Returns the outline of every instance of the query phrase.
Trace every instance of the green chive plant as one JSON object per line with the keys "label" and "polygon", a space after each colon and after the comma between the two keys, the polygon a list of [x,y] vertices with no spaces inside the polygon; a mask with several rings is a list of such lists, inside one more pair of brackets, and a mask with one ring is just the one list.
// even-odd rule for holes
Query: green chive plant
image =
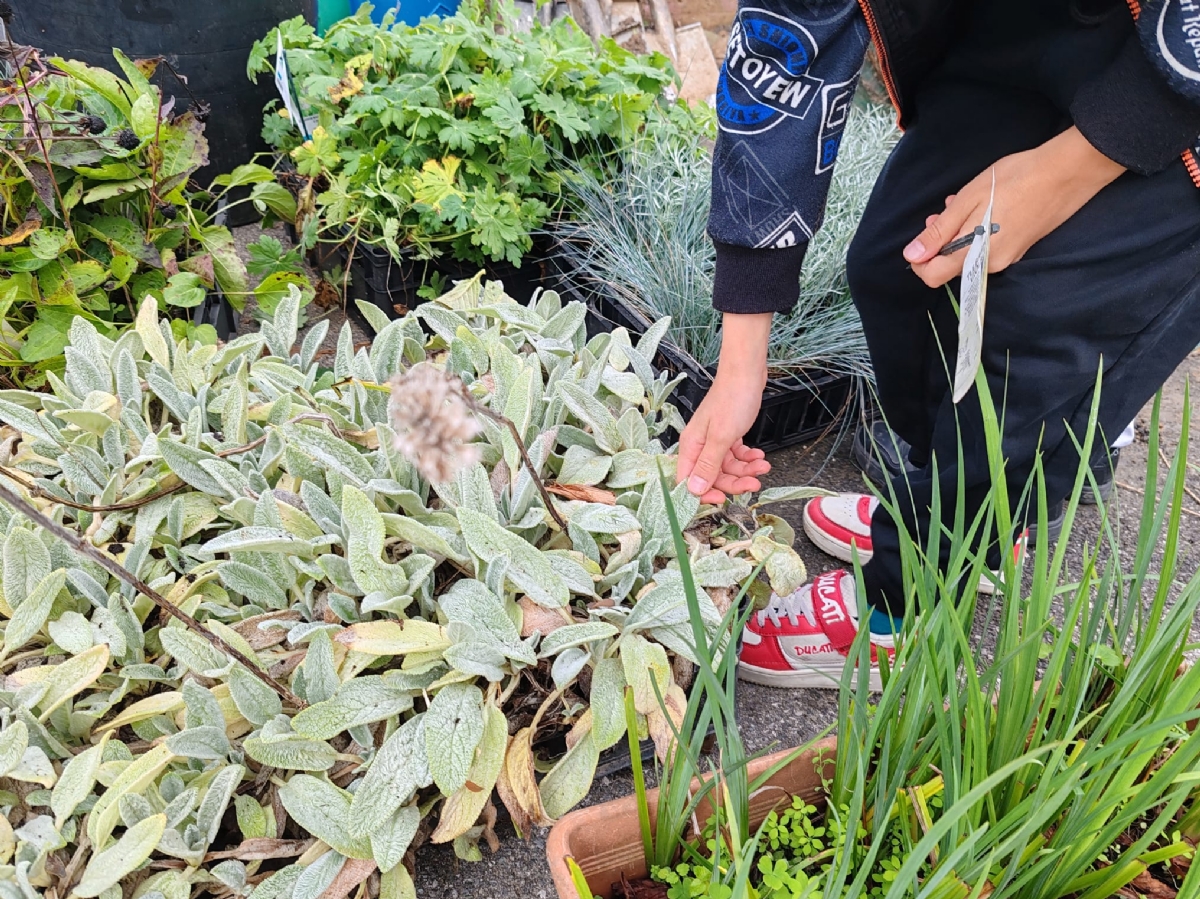
{"label": "green chive plant", "polygon": [[[975,590],[962,591],[987,571],[986,557],[971,547],[1010,540],[1014,532],[996,411],[986,390],[980,392],[994,486],[982,512],[968,520],[961,477],[953,514],[943,517],[935,499],[934,519],[952,523],[923,546],[906,539],[902,548],[909,609],[893,664],[882,659],[883,692],[873,697],[865,680],[854,686],[849,665],[840,688],[837,755],[823,814],[794,806],[752,833],[728,816],[713,832],[726,837],[681,847],[675,858],[648,854],[671,899],[706,896],[727,899],[795,899],[807,895],[972,899],[983,896],[1100,899],[1192,855],[1196,808],[1192,795],[1200,765],[1200,669],[1184,662],[1200,597],[1200,575],[1179,571],[1180,528],[1190,420],[1186,401],[1178,452],[1164,473],[1158,466],[1159,406],[1154,407],[1142,517],[1131,567],[1122,567],[1115,525],[1104,516],[1100,537],[1086,550],[1079,571],[1067,568],[1082,488],[1093,475],[1081,466],[1068,505],[1063,535],[1054,550],[1042,543],[1031,549],[1024,573],[1010,555],[1003,566],[999,596],[989,608],[979,608]],[[1047,496],[1037,470],[1020,501],[1036,504],[1039,523],[1047,521]],[[972,645],[977,612],[985,634],[996,634],[994,652],[982,653]],[[726,778],[732,800],[743,759],[734,748]],[[869,665],[870,646],[864,633],[850,653],[856,665]],[[1097,402],[1079,458],[1091,458]],[[936,541],[945,538],[951,546],[948,563],[939,565]],[[1197,895],[1200,875],[1188,872],[1186,895]],[[881,500],[897,515],[895,493]],[[718,719],[732,732],[731,716]]]}

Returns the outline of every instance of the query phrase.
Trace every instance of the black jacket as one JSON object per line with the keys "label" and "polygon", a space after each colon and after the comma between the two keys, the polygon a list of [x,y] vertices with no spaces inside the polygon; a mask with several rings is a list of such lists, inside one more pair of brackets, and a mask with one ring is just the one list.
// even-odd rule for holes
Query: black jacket
{"label": "black jacket", "polygon": [[[881,74],[903,125],[912,119],[916,87],[947,56],[967,4],[962,0],[740,0],[716,97],[720,130],[714,155],[713,200],[708,229],[718,251],[713,303],[718,310],[745,313],[787,311],[797,302],[799,275],[807,245],[820,223],[843,128],[867,47],[873,41],[879,53]],[[1152,175],[1182,156],[1199,188],[1200,179],[1200,0],[1127,0],[1137,23],[1108,66],[1073,89],[1068,111],[1075,125],[1096,148],[1133,172]],[[1118,0],[1070,0],[1069,8],[1077,15]]]}

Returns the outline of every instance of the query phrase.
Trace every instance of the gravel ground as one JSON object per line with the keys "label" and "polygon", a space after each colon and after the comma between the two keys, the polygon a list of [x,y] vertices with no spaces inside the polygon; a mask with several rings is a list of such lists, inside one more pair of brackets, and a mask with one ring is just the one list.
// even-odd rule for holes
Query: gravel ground
{"label": "gravel ground", "polygon": [[[485,848],[482,862],[461,863],[448,847],[425,846],[418,855],[417,892],[420,899],[553,899],[555,894],[545,857],[546,831],[534,833],[527,841],[520,840],[506,821],[496,826],[501,845],[494,855]],[[739,723],[751,751],[775,745],[782,748],[800,744],[826,729],[836,718],[836,692],[820,690],[782,691],[743,683],[738,692]],[[764,480],[766,486],[812,484],[831,490],[862,490],[862,476],[850,458],[848,439],[839,445],[830,440],[781,450],[768,456],[774,469]],[[1136,443],[1123,450],[1116,478],[1118,487],[1110,504],[1124,560],[1133,558],[1145,484],[1151,405],[1138,416]],[[1161,415],[1163,460],[1171,460],[1178,445],[1188,380],[1200,376],[1200,354],[1198,350],[1181,365],[1164,388]],[[1179,571],[1188,576],[1200,567],[1200,465],[1189,465],[1179,556]],[[1083,507],[1072,538],[1067,561],[1073,571],[1081,570],[1085,550],[1091,550],[1100,533],[1101,517],[1096,507]],[[839,565],[808,542],[801,531],[801,504],[781,504],[772,510],[793,524],[798,536],[796,547],[812,575]],[[632,782],[627,774],[598,778],[585,805],[595,804],[632,793]],[[310,310],[313,322],[329,318],[331,347],[346,317],[337,309]],[[234,231],[241,248],[260,233],[255,225]],[[357,342],[370,339],[355,321],[351,320]],[[253,327],[251,310],[243,315],[243,328]],[[985,648],[991,635],[977,632],[976,636]],[[1200,639],[1200,628],[1193,628],[1193,633]]]}

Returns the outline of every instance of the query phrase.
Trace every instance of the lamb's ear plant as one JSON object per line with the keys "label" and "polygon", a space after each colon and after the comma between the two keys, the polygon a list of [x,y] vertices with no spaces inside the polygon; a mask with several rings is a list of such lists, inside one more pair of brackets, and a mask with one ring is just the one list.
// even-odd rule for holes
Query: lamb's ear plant
{"label": "lamb's ear plant", "polygon": [[[216,346],[176,337],[151,297],[140,307],[133,330],[113,340],[82,318],[72,324],[63,375],[48,375],[49,392],[0,390],[0,485],[18,501],[0,510],[0,821],[0,894],[0,899],[50,899],[51,872],[74,872],[52,895],[106,896],[149,861],[143,892],[176,898],[237,892],[261,899],[315,899],[334,878],[363,874],[365,897],[404,895],[405,860],[420,832],[470,860],[488,834],[488,804],[499,798],[523,835],[562,816],[588,793],[601,753],[625,737],[625,687],[637,699],[638,725],[666,749],[695,659],[687,598],[658,471],[674,464],[662,436],[678,423],[668,379],[652,371],[653,333],[635,342],[623,331],[587,339],[584,307],[547,291],[525,306],[475,278],[398,321],[379,320],[371,347],[357,350],[346,326],[329,369],[316,362],[328,326],[299,337],[300,294],[292,288],[260,330]],[[786,531],[764,509],[806,493],[781,488],[761,493],[751,516],[735,526],[677,487],[669,493],[693,576],[702,628],[714,632],[761,554],[774,554],[767,578],[780,591],[804,580],[804,569]],[[431,399],[463,398],[455,421],[388,398],[396,373]],[[257,839],[271,841],[273,866],[227,855]],[[435,464],[425,451],[448,453],[450,465]]]}

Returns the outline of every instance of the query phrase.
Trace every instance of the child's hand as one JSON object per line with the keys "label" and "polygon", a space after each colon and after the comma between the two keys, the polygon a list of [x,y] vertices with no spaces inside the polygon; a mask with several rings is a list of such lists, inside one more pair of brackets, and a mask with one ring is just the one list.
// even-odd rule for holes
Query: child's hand
{"label": "child's hand", "polygon": [[727,314],[723,316],[721,356],[713,385],[681,435],[676,482],[687,482],[689,490],[708,504],[723,503],[727,495],[756,491],[762,488],[757,478],[771,469],[763,451],[745,446],[742,439],[757,418],[767,377],[767,351],[772,314]]}
{"label": "child's hand", "polygon": [[[992,219],[1001,229],[991,238],[988,271],[998,273],[1022,258],[1033,245],[1062,224],[1126,169],[1097,151],[1074,126],[1039,147],[1002,158],[995,165],[995,195]],[[930,287],[940,287],[961,274],[967,248],[948,256],[937,256],[938,250],[956,238],[969,233],[982,222],[992,189],[992,168],[980,174],[955,195],[948,198],[944,212],[928,217],[925,229],[905,248],[904,255],[917,275]]]}
{"label": "child's hand", "polygon": [[719,376],[681,435],[676,481],[687,480],[689,490],[707,503],[720,504],[730,495],[757,491],[762,488],[758,476],[769,472],[770,466],[762,450],[745,446],[741,438],[754,423],[760,408],[763,388],[760,381],[737,384],[721,380]]}

